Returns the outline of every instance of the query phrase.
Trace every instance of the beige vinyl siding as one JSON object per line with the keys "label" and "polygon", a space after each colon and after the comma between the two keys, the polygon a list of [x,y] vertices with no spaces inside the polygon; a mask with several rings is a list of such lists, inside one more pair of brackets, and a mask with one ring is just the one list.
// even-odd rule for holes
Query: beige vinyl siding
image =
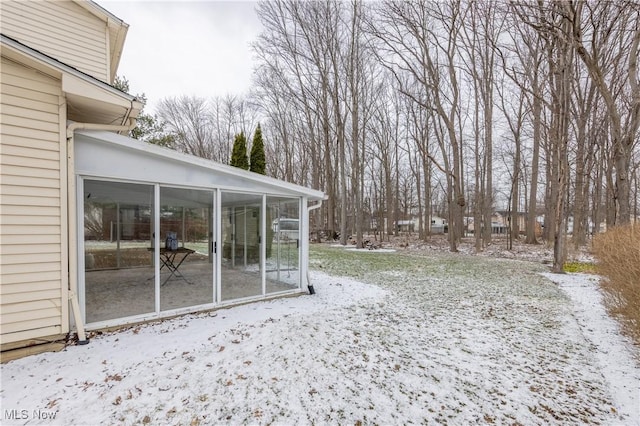
{"label": "beige vinyl siding", "polygon": [[108,45],[106,23],[93,15],[80,6],[70,1],[24,1],[2,0],[0,4],[2,33],[13,38],[30,47],[57,59],[62,62],[105,82],[109,82]]}
{"label": "beige vinyl siding", "polygon": [[66,332],[66,254],[65,239],[66,227],[63,222],[63,209],[66,198],[61,164],[65,154],[61,141],[60,106],[62,102],[61,81],[2,58],[0,94],[2,102],[0,114],[1,119],[0,166],[0,332],[2,344],[54,335]]}

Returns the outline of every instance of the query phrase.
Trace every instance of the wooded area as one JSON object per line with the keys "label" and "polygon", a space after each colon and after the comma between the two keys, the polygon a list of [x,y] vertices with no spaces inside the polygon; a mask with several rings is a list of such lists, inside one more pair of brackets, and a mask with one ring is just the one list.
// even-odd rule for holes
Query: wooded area
{"label": "wooded area", "polygon": [[[399,222],[418,217],[416,233],[428,239],[432,216],[447,218],[450,250],[454,251],[472,222],[478,251],[491,242],[491,216],[497,210],[507,211],[511,218],[510,238],[523,234],[528,243],[537,243],[536,220],[544,216],[542,238],[555,246],[555,269],[563,267],[568,217],[573,219],[571,244],[582,245],[605,224],[610,227],[639,219],[640,150],[637,138],[640,121],[640,79],[638,68],[640,37],[640,2],[631,1],[431,1],[413,2],[313,1],[261,1],[257,10],[265,29],[253,48],[259,59],[253,90],[249,94],[208,100],[190,97],[163,99],[157,111],[166,131],[174,135],[173,148],[228,164],[235,135],[243,131],[249,140],[259,121],[263,131],[267,175],[325,191],[329,199],[312,219],[311,228],[346,243],[349,235],[362,247],[364,234],[376,230],[379,239],[398,232]],[[518,217],[526,214],[526,226],[519,230]]]}

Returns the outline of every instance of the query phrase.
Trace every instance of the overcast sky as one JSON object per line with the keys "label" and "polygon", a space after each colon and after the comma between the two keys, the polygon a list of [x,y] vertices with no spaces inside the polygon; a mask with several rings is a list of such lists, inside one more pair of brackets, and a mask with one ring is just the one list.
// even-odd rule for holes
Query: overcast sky
{"label": "overcast sky", "polygon": [[244,93],[250,87],[253,61],[250,43],[255,41],[262,28],[255,11],[256,1],[221,1],[205,0],[201,1],[97,0],[98,4],[128,24],[129,28],[118,72],[129,80],[131,94],[145,93],[148,99],[145,111],[152,114],[161,98],[185,95],[209,97]]}

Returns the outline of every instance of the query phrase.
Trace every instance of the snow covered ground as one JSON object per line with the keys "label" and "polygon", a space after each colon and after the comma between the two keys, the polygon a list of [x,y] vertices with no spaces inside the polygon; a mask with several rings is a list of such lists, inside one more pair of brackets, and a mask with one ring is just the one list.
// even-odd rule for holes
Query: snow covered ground
{"label": "snow covered ground", "polygon": [[636,419],[637,425],[640,418],[640,375],[637,366],[637,360],[632,357],[629,348],[629,342],[619,337],[619,326],[607,313],[602,302],[603,297],[598,285],[599,277],[591,275],[577,274],[571,274],[561,275],[548,273],[543,275],[559,285],[572,299],[575,317],[587,342],[592,348],[606,378],[612,393],[621,413],[629,419]]}
{"label": "snow covered ground", "polygon": [[510,424],[579,424],[640,425],[640,373],[631,345],[619,335],[616,324],[604,312],[595,280],[589,275],[543,276],[545,268],[536,263],[462,255],[407,256],[397,253],[364,254],[328,248],[312,261],[314,268],[342,274],[338,277],[315,271],[311,277],[318,294],[252,304],[170,320],[94,337],[89,345],[28,357],[2,365],[1,424],[262,424],[458,424],[481,423]]}

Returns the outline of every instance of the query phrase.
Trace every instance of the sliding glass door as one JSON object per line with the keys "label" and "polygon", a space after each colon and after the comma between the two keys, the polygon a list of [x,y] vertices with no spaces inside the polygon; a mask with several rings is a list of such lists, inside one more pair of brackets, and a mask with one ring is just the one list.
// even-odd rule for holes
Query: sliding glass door
{"label": "sliding glass door", "polygon": [[155,312],[155,296],[153,258],[150,248],[153,230],[154,187],[150,185],[90,180],[85,180],[83,193],[84,205],[84,299],[86,322],[90,323]]}
{"label": "sliding glass door", "polygon": [[300,200],[293,198],[267,197],[267,215],[266,278],[266,293],[274,293],[299,288],[300,284],[299,256],[300,250]]}
{"label": "sliding glass door", "polygon": [[[214,199],[212,190],[159,187],[159,247],[155,246],[154,185],[103,181],[85,179],[83,183],[84,239],[84,285],[82,289],[86,323],[94,323],[140,315],[157,313],[155,294],[159,294],[160,312],[214,303]],[[159,293],[156,287],[156,250],[159,256]]]}
{"label": "sliding glass door", "polygon": [[206,190],[160,187],[160,307],[162,311],[213,303],[213,274],[214,260],[212,248],[213,244],[213,192]]}
{"label": "sliding glass door", "polygon": [[227,191],[191,188],[180,188],[161,185],[83,179],[79,182],[83,192],[83,216],[84,240],[81,246],[84,268],[79,287],[87,324],[100,323],[130,317],[146,318],[194,308],[300,289],[300,199]]}
{"label": "sliding glass door", "polygon": [[258,195],[229,192],[222,192],[221,201],[222,256],[221,263],[221,300],[225,301],[260,295],[262,294],[262,278],[261,261],[262,243],[261,226],[262,196]]}

